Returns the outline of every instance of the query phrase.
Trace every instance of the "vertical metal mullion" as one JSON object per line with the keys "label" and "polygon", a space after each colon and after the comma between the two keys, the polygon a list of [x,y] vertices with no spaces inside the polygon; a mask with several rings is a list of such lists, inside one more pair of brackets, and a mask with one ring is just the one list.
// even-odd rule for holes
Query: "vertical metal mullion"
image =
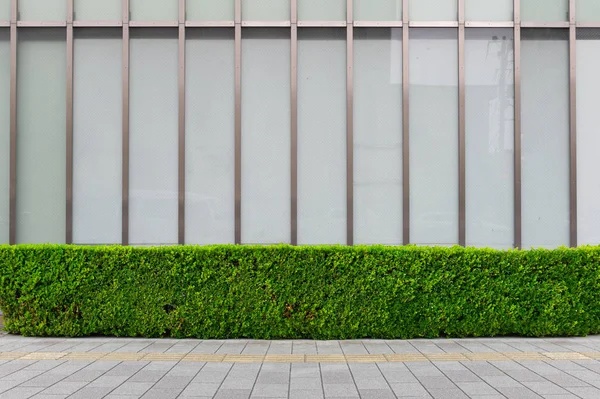
{"label": "vertical metal mullion", "polygon": [[235,170],[234,174],[235,186],[235,244],[241,244],[241,154],[241,136],[242,132],[241,125],[241,39],[241,0],[235,0],[235,90]]}
{"label": "vertical metal mullion", "polygon": [[570,84],[570,131],[569,135],[570,149],[570,182],[569,186],[570,194],[570,247],[577,247],[578,243],[578,234],[577,179],[577,131],[576,108],[576,24],[576,0],[569,0],[569,19],[570,23],[569,30],[569,50],[570,72],[569,80]]}
{"label": "vertical metal mullion", "polygon": [[185,244],[185,39],[186,35],[185,28],[185,0],[179,0],[179,34],[178,38],[179,42],[178,67],[179,67],[178,82],[178,93],[179,97],[178,106],[179,119],[178,128],[178,221],[178,243],[181,245]]}
{"label": "vertical metal mullion", "polygon": [[347,189],[347,245],[352,246],[354,243],[354,166],[353,113],[353,92],[354,88],[353,75],[353,52],[354,48],[353,27],[353,0],[347,0],[347,75],[346,96],[347,130],[346,134],[347,150],[347,177],[346,181]]}
{"label": "vertical metal mullion", "polygon": [[402,206],[403,222],[403,244],[407,246],[410,242],[410,167],[409,134],[409,46],[409,20],[408,16],[409,10],[409,0],[403,0],[403,24],[402,28],[403,32],[402,47],[402,114],[403,118],[402,137],[402,160],[403,164],[402,168],[403,184],[403,202]]}
{"label": "vertical metal mullion", "polygon": [[122,103],[122,159],[122,245],[129,245],[129,93],[129,14],[129,0],[123,0],[123,40],[122,47],[123,51],[122,86],[123,94]]}
{"label": "vertical metal mullion", "polygon": [[66,235],[65,239],[67,244],[72,244],[73,240],[73,49],[73,0],[67,0],[67,7],[66,45],[67,54],[66,101]]}
{"label": "vertical metal mullion", "polygon": [[17,0],[12,0],[11,5],[10,42],[10,133],[9,188],[9,244],[13,245],[16,244],[16,227],[17,215],[16,197],[17,171],[17,23]]}
{"label": "vertical metal mullion", "polygon": [[459,200],[458,219],[459,225],[459,245],[466,246],[466,160],[465,137],[465,49],[465,30],[464,7],[464,0],[458,0],[458,18],[459,22],[458,35],[458,69],[459,73],[458,78],[458,94],[459,98],[458,131],[459,157],[458,183],[459,185],[458,194]]}
{"label": "vertical metal mullion", "polygon": [[521,49],[520,6],[520,0],[514,0],[514,97],[514,171],[514,248],[521,248],[522,244],[522,214],[521,167]]}
{"label": "vertical metal mullion", "polygon": [[290,159],[291,167],[291,185],[290,189],[291,199],[291,245],[297,245],[297,235],[298,197],[298,112],[297,103],[298,99],[297,95],[298,79],[297,69],[298,65],[298,45],[297,22],[297,0],[291,0],[291,94],[291,149],[290,147],[291,155]]}

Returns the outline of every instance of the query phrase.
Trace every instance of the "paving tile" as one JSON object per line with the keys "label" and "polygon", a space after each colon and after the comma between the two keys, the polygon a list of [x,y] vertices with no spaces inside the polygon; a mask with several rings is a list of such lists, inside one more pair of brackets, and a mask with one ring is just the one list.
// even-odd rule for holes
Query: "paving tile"
{"label": "paving tile", "polygon": [[183,389],[160,389],[152,388],[146,392],[142,397],[142,399],[175,399],[179,396]]}
{"label": "paving tile", "polygon": [[44,389],[40,387],[16,387],[0,394],[0,399],[23,399],[30,398]]}
{"label": "paving tile", "polygon": [[240,390],[232,389],[222,389],[215,395],[214,399],[249,399],[251,393],[251,389]]}
{"label": "paving tile", "polygon": [[128,378],[128,376],[101,376],[89,383],[88,387],[110,387],[114,388],[120,385],[125,382]]}
{"label": "paving tile", "polygon": [[360,397],[362,399],[394,399],[396,398],[392,390],[388,389],[367,389],[365,390],[359,389]]}
{"label": "paving tile", "polygon": [[222,383],[227,376],[227,372],[218,372],[206,371],[202,370],[195,376],[192,382],[211,383]]}
{"label": "paving tile", "polygon": [[352,376],[349,371],[322,371],[322,379],[324,384],[353,384],[354,382]]}
{"label": "paving tile", "polygon": [[358,392],[354,384],[347,384],[340,383],[336,384],[325,384],[323,385],[325,397],[359,397]]}
{"label": "paving tile", "polygon": [[299,378],[305,378],[312,377],[321,379],[321,372],[319,364],[309,364],[293,363],[291,366],[291,379],[298,377]]}
{"label": "paving tile", "polygon": [[437,389],[455,389],[456,385],[450,380],[444,376],[431,376],[429,377],[418,377],[419,381],[425,388],[430,389],[430,388]]}
{"label": "paving tile", "polygon": [[68,398],[71,399],[99,399],[104,397],[114,389],[110,387],[84,387]]}
{"label": "paving tile", "polygon": [[239,390],[252,389],[255,383],[256,379],[242,379],[234,378],[236,379],[228,378],[222,383],[222,388],[226,390]]}
{"label": "paving tile", "polygon": [[523,382],[523,384],[533,391],[539,394],[544,395],[551,395],[568,394],[568,392],[559,386],[553,383],[548,381],[542,382]]}
{"label": "paving tile", "polygon": [[498,391],[493,388],[489,385],[483,382],[457,382],[458,387],[468,395],[472,396],[475,395],[490,395],[499,394]]}
{"label": "paving tile", "polygon": [[417,382],[418,383],[391,383],[390,385],[394,393],[399,397],[430,397],[427,391],[421,384]]}
{"label": "paving tile", "polygon": [[290,382],[290,391],[299,390],[322,390],[322,383],[320,378],[292,378]]}
{"label": "paving tile", "polygon": [[266,397],[270,398],[287,397],[289,390],[289,386],[286,384],[276,384],[272,383],[268,384],[260,384],[257,382],[252,391],[251,397]]}
{"label": "paving tile", "polygon": [[541,398],[541,396],[531,391],[524,387],[497,387],[496,389],[504,396],[509,399],[537,399]]}
{"label": "paving tile", "polygon": [[306,390],[294,390],[290,391],[290,394],[289,399],[323,399],[324,397],[323,391],[320,389],[308,389]]}
{"label": "paving tile", "polygon": [[600,398],[600,389],[593,387],[568,387],[567,390],[583,399],[595,399]]}
{"label": "paving tile", "polygon": [[359,390],[385,390],[390,388],[386,380],[381,377],[379,378],[375,378],[355,379],[355,384]]}
{"label": "paving tile", "polygon": [[182,393],[182,396],[207,396],[211,397],[216,394],[221,384],[206,383],[202,383],[192,382],[186,387]]}
{"label": "paving tile", "polygon": [[121,385],[116,388],[111,394],[116,395],[136,395],[141,396],[153,386],[153,382],[131,382],[127,381]]}
{"label": "paving tile", "polygon": [[274,372],[268,371],[266,372],[262,371],[258,376],[256,383],[259,384],[289,384],[290,375],[289,371],[283,372]]}
{"label": "paving tile", "polygon": [[68,395],[72,394],[85,386],[88,382],[70,382],[62,381],[45,389],[42,393],[48,395]]}
{"label": "paving tile", "polygon": [[434,389],[428,389],[428,392],[436,399],[470,399],[464,392],[459,389],[454,388],[452,389],[442,389],[436,388]]}
{"label": "paving tile", "polygon": [[165,375],[161,380],[157,382],[154,388],[159,389],[173,389],[184,388],[192,381],[193,377],[191,376],[177,376]]}
{"label": "paving tile", "polygon": [[33,396],[32,397],[32,398],[37,399],[65,399],[69,396],[67,395],[50,395],[42,393],[39,393]]}

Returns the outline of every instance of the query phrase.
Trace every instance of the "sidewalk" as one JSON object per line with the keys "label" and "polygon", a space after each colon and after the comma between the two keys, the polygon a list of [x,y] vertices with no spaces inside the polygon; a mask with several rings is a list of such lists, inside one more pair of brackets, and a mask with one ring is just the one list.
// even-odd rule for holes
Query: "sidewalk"
{"label": "sidewalk", "polygon": [[92,338],[79,339],[30,338],[0,335],[0,398],[80,398],[84,399],[109,398],[269,398],[355,398],[370,399],[403,398],[471,398],[489,399],[502,398],[600,398],[600,337],[543,339],[499,338],[490,339],[385,341],[381,340],[349,341],[270,341],[233,340],[223,341]]}

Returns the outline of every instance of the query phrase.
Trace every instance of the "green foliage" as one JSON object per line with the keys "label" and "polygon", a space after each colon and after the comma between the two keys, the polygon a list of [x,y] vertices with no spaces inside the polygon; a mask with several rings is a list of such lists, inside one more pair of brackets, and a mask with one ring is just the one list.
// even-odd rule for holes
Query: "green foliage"
{"label": "green foliage", "polygon": [[151,248],[24,245],[20,246],[0,246],[0,307],[4,312],[6,330],[11,333],[40,336],[86,336],[90,335],[164,337],[285,339],[300,338],[318,339],[451,337],[513,335],[530,336],[573,336],[600,333],[600,247],[564,248],[554,250],[506,251],[455,247],[451,248],[359,246],[294,247],[290,246],[186,246]]}

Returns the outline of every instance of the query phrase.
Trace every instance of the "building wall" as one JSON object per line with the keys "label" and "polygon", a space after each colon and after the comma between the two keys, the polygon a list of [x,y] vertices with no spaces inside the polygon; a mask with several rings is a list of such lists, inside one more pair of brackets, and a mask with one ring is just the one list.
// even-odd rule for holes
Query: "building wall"
{"label": "building wall", "polygon": [[246,244],[374,244],[465,245],[497,248],[574,246],[600,243],[600,110],[600,2],[594,0],[95,0],[0,0],[0,242],[153,245],[241,243]]}

